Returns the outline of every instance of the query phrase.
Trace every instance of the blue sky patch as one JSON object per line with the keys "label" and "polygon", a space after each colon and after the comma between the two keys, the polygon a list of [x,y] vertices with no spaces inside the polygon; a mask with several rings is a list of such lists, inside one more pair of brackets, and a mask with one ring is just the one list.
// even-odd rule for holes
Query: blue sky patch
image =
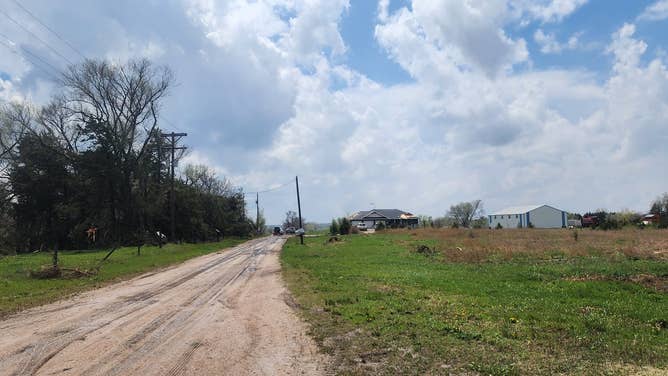
{"label": "blue sky patch", "polygon": [[[356,70],[375,81],[387,85],[393,85],[412,81],[410,75],[406,72],[395,62],[390,59],[386,51],[376,41],[374,31],[377,20],[377,3],[373,1],[356,1],[351,3],[348,12],[341,17],[340,31],[348,50],[346,54],[346,62],[349,67]],[[402,3],[404,0],[391,2],[391,6]]]}

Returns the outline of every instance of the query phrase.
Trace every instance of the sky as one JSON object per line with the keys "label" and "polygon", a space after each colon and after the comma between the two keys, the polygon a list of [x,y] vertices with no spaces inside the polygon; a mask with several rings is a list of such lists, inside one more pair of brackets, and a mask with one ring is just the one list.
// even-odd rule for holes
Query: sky
{"label": "sky", "polygon": [[652,200],[668,188],[668,0],[174,0],[118,1],[65,0],[0,0],[0,101],[26,100],[44,104],[59,88],[52,78],[68,65],[89,57],[120,62],[144,57],[171,68],[177,79],[161,109],[162,129],[189,133],[184,140],[190,151],[181,163],[206,164],[248,193],[249,215],[255,214],[254,191],[260,191],[260,205],[269,223],[280,223],[288,210],[296,210],[294,178],[299,175],[303,217],[310,221],[323,222],[369,208],[397,208],[417,214],[441,216],[455,203],[481,198],[486,214],[510,206],[545,204],[580,214],[595,209],[647,211]]}

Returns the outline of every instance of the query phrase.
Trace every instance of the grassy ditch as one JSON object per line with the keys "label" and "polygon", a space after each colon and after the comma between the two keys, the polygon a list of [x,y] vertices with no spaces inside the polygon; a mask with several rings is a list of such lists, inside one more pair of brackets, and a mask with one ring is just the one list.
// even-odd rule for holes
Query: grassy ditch
{"label": "grassy ditch", "polygon": [[[245,240],[230,238],[221,242],[194,244],[168,244],[161,248],[150,246],[142,247],[141,255],[137,256],[135,247],[126,247],[116,250],[102,266],[97,274],[78,278],[35,279],[30,276],[31,271],[39,270],[42,266],[51,264],[52,255],[47,253],[7,256],[0,258],[0,317],[30,307],[54,301],[74,293],[102,286],[108,283],[170,265],[236,245]],[[85,270],[96,268],[109,250],[96,250],[94,251],[59,251],[59,263],[62,268]]]}
{"label": "grassy ditch", "polygon": [[[583,375],[628,374],[646,372],[668,372],[668,296],[662,285],[668,277],[668,263],[655,248],[644,253],[637,249],[629,250],[628,244],[638,244],[636,240],[619,241],[620,233],[611,234],[615,239],[587,239],[588,234],[580,234],[577,244],[567,230],[500,232],[443,229],[443,233],[419,231],[398,231],[367,236],[344,236],[340,242],[309,241],[304,247],[291,238],[282,255],[285,278],[323,350],[333,355],[335,372],[342,374],[437,374],[536,375],[571,374]],[[419,244],[437,250],[429,257],[414,251]],[[526,249],[510,245],[516,237],[525,238]],[[666,239],[668,232],[640,235]],[[615,253],[600,242],[620,245]],[[467,247],[476,257],[466,258]]]}

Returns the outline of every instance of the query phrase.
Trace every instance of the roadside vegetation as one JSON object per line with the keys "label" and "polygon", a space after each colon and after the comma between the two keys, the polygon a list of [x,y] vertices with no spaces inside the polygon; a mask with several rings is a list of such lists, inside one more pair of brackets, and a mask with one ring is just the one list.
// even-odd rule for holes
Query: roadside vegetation
{"label": "roadside vegetation", "polygon": [[[137,247],[126,247],[118,249],[106,261],[101,262],[109,250],[63,251],[59,252],[60,268],[66,270],[82,271],[76,278],[34,278],[31,273],[52,262],[52,253],[24,254],[0,257],[0,318],[17,311],[57,300],[78,292],[100,287],[108,283],[114,282],[156,269],[178,263],[191,258],[215,252],[242,243],[242,238],[228,238],[220,242],[193,244],[168,244],[162,247],[150,246],[141,248],[141,256],[137,256]],[[96,272],[86,276],[86,271],[94,270],[101,266]]]}
{"label": "roadside vegetation", "polygon": [[50,101],[41,107],[26,101],[0,102],[0,254],[6,254],[144,244],[160,241],[167,235],[170,242],[186,241],[195,242],[219,240],[220,236],[245,236],[256,232],[261,220],[251,221],[247,216],[243,191],[215,173],[213,169],[200,165],[184,165],[180,171],[174,171],[186,148],[181,142],[186,133],[165,133],[165,127],[172,128],[159,113],[173,85],[174,77],[169,68],[141,59],[118,64],[103,60],[88,60],[70,67],[58,78],[59,85]]}
{"label": "roadside vegetation", "polygon": [[334,356],[333,371],[340,374],[416,374],[544,375],[563,374],[589,375],[646,373],[661,374],[668,371],[668,231],[652,229],[628,229],[619,231],[514,229],[510,230],[429,229],[409,230],[379,231],[372,235],[339,236],[337,241],[310,240],[302,247],[294,239],[288,242],[282,255],[285,278],[322,349]]}

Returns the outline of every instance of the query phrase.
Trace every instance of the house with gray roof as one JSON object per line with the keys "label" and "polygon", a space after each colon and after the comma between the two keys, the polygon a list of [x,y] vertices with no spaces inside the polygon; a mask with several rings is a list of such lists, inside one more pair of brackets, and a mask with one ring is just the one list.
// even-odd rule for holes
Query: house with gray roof
{"label": "house with gray roof", "polygon": [[382,222],[388,227],[417,227],[419,218],[411,213],[396,209],[373,209],[371,210],[358,212],[349,217],[352,226],[356,226],[364,222],[367,228],[375,228],[377,224]]}

